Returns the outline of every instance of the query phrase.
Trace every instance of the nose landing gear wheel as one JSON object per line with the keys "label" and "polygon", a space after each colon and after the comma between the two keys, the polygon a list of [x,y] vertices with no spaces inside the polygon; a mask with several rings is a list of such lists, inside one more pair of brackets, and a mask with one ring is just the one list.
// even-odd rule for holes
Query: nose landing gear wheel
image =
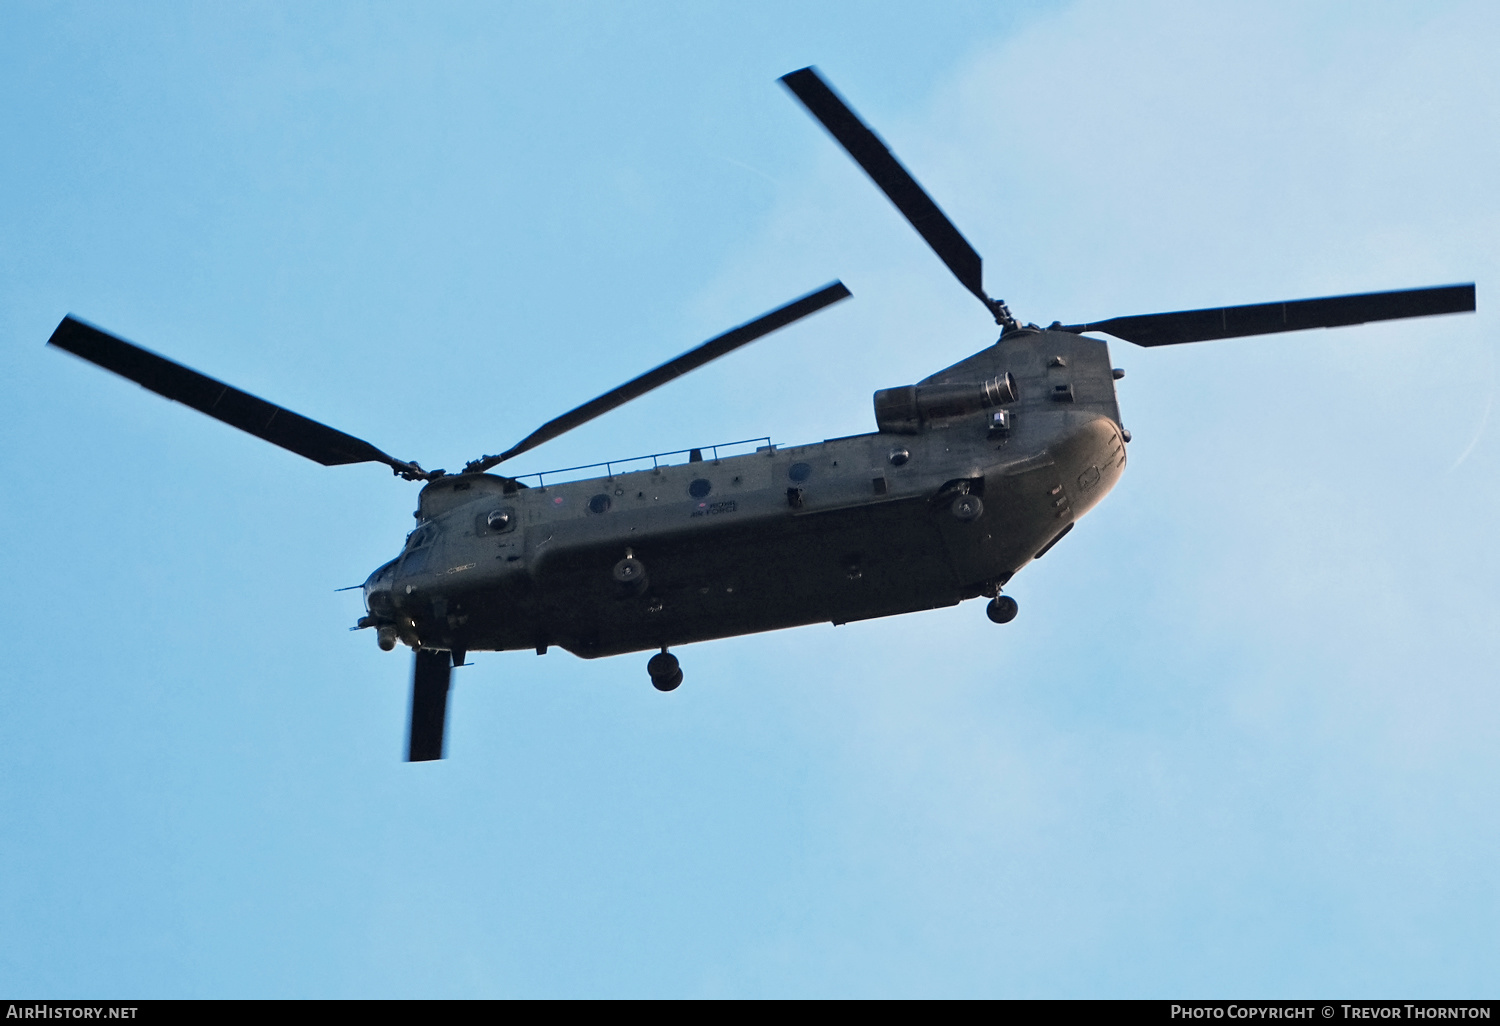
{"label": "nose landing gear wheel", "polygon": [[676,657],[664,650],[648,660],[647,668],[652,684],[658,691],[669,692],[677,688],[683,682],[683,673]]}
{"label": "nose landing gear wheel", "polygon": [[1008,623],[1015,618],[1018,612],[1018,604],[1015,599],[1005,595],[997,595],[987,604],[986,613],[991,621],[998,624]]}

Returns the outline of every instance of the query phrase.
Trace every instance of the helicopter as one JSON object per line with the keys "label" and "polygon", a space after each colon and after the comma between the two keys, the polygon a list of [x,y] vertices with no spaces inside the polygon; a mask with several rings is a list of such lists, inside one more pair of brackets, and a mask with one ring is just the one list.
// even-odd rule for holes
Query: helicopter
{"label": "helicopter", "polygon": [[837,280],[710,340],[543,425],[500,454],[480,456],[454,474],[394,458],[376,446],[216,380],[68,315],[47,343],[325,467],[373,461],[422,486],[413,528],[400,551],[360,585],[366,610],[352,630],[372,630],[382,651],[404,644],[414,651],[406,756],[412,763],[443,759],[452,669],[471,652],[561,648],[585,659],[652,650],[646,673],[658,691],[676,690],[685,677],[672,647],[819,622],[841,623],[944,607],[984,596],[989,620],[1008,624],[1020,607],[1003,589],[1022,568],[1046,555],[1121,479],[1131,436],[1121,420],[1108,344],[1090,332],[1149,347],[1475,311],[1473,283],[1118,317],[1083,323],[1023,323],[984,289],[981,257],[912,175],[814,67],[783,75],[780,82],[879,188],[1001,329],[994,344],[920,381],[874,393],[875,431],[785,448],[760,439],[575,468],[603,475],[549,482],[546,474],[507,477],[493,469],[698,367],[850,297],[850,290]]}

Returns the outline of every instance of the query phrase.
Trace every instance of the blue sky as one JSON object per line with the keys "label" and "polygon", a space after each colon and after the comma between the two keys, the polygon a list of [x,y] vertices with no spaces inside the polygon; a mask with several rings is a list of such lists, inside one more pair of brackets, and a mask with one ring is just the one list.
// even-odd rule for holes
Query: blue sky
{"label": "blue sky", "polygon": [[[1077,4],[62,5],[0,7],[0,391],[5,661],[0,739],[0,991],[39,996],[977,995],[981,996],[1490,996],[1499,962],[1500,611],[1494,288],[1500,232],[1500,10],[1491,4]],[[768,433],[784,445],[872,429],[870,393],[926,375],[992,342],[993,325],[775,79],[810,62],[819,65],[895,148],[986,258],[987,282],[1027,321],[1074,321],[1160,310],[1476,280],[1478,315],[1148,351],[1112,343],[1132,461],[1120,486],[1069,538],[1011,584],[1022,614],[998,629],[977,604],[871,623],[814,627],[681,649],[687,683],[671,696],[650,689],[642,659],[480,654],[456,674],[447,762],[401,764],[410,659],[346,629],[361,612],[353,585],[396,551],[416,493],[375,465],[322,469],[42,347],[68,311],[424,465],[455,466],[720,331],[839,276],[856,296],[518,460],[524,472]]]}

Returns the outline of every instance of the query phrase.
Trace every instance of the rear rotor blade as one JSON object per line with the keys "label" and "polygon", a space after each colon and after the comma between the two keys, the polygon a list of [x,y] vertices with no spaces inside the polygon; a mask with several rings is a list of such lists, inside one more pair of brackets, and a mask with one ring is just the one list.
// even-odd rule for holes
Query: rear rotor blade
{"label": "rear rotor blade", "polygon": [[1142,346],[1154,346],[1359,324],[1369,322],[1475,311],[1475,285],[1471,284],[1316,298],[1293,301],[1120,317],[1100,322],[1058,327],[1069,332],[1100,331]]}
{"label": "rear rotor blade", "polygon": [[47,343],[128,379],[156,393],[325,466],[370,462],[383,463],[407,479],[430,477],[416,464],[396,460],[371,444],[235,388],[71,317],[65,317]]}
{"label": "rear rotor blade", "polygon": [[877,135],[855,113],[812,66],[783,75],[780,80],[859,165],[893,203],[964,286],[994,314],[998,324],[1014,323],[1003,303],[990,298],[983,289],[981,257]]}
{"label": "rear rotor blade", "polygon": [[407,762],[440,760],[444,758],[446,713],[452,667],[450,653],[446,651],[417,650],[414,661],[413,684],[409,720],[409,740]]}
{"label": "rear rotor blade", "polygon": [[483,471],[546,442],[713,360],[839,301],[849,297],[851,293],[840,281],[836,282],[782,306],[759,318],[726,332],[600,396],[548,422],[500,455],[485,456],[466,465],[466,472]]}

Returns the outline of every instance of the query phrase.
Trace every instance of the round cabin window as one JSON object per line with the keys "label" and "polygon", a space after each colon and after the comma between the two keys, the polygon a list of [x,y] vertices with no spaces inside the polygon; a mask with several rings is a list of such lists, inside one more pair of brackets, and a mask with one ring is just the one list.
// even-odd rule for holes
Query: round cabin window
{"label": "round cabin window", "polygon": [[710,481],[700,478],[692,481],[689,486],[689,492],[692,497],[701,499],[707,496],[712,490],[712,485]]}
{"label": "round cabin window", "polygon": [[791,465],[788,470],[788,477],[794,482],[802,482],[807,480],[812,474],[812,469],[811,465],[805,462],[798,462]]}
{"label": "round cabin window", "polygon": [[588,508],[591,513],[598,514],[602,514],[608,511],[611,507],[612,501],[609,495],[601,493],[594,496],[588,501]]}

